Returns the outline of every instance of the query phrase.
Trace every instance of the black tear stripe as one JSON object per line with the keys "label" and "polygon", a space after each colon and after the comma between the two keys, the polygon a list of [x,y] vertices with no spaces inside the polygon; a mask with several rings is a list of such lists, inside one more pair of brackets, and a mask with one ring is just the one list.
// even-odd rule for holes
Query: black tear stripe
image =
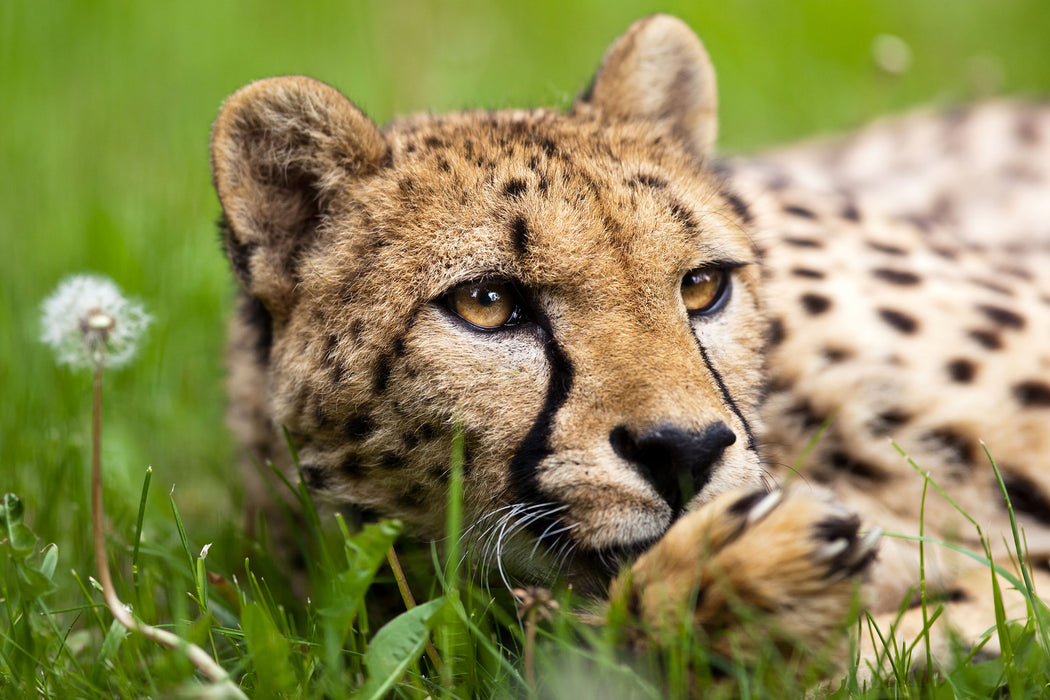
{"label": "black tear stripe", "polygon": [[[510,463],[511,488],[521,502],[529,504],[542,504],[552,500],[542,493],[537,482],[536,467],[552,452],[550,438],[556,414],[566,402],[574,381],[573,369],[568,358],[558,345],[547,323],[542,323],[545,356],[550,369],[550,379],[542,409],[528,432],[519,445]],[[531,519],[526,527],[538,537],[557,529],[561,518],[551,515]]]}
{"label": "black tear stripe", "polygon": [[694,337],[705,365],[717,384],[725,403],[740,421],[748,438],[747,449],[753,452],[757,452],[757,445],[755,436],[749,423],[743,415],[727,388],[721,374],[714,366],[705,348],[694,332]]}

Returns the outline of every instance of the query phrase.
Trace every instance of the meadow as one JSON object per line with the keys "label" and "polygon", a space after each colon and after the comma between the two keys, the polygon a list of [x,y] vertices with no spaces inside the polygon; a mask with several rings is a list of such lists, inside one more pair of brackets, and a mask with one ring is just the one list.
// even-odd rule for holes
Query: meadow
{"label": "meadow", "polygon": [[[308,74],[338,87],[380,124],[406,112],[533,105],[566,107],[587,83],[607,44],[636,18],[659,10],[680,15],[703,37],[720,76],[721,149],[729,154],[861,124],[870,118],[922,104],[954,105],[997,94],[1050,95],[1050,6],[1040,0],[842,2],[750,0],[728,3],[535,0],[529,3],[441,2],[257,1],[154,3],[11,0],[0,6],[0,413],[0,491],[19,495],[26,525],[45,543],[53,543],[50,582],[22,590],[25,611],[12,606],[22,565],[9,541],[2,551],[5,607],[0,610],[0,690],[4,697],[133,697],[199,693],[191,666],[177,654],[119,634],[88,578],[94,571],[89,502],[91,375],[58,366],[40,340],[40,303],[62,278],[81,271],[105,274],[148,307],[155,319],[136,362],[106,375],[103,454],[111,553],[119,590],[142,618],[170,626],[214,652],[251,697],[336,697],[357,691],[459,697],[525,693],[519,653],[525,644],[524,626],[442,564],[421,574],[423,596],[443,596],[407,621],[396,643],[368,656],[379,619],[369,625],[365,594],[373,570],[383,586],[391,578],[382,558],[394,533],[377,527],[347,542],[334,519],[314,539],[325,557],[315,574],[330,593],[333,578],[350,587],[339,605],[319,591],[310,604],[295,597],[263,547],[244,538],[238,459],[224,420],[223,332],[236,290],[218,243],[207,147],[210,126],[224,97],[252,79],[281,74]],[[641,697],[661,697],[667,690],[635,673],[600,635],[558,614],[542,627],[540,663],[566,698],[595,682]],[[902,696],[980,695],[1002,685],[1031,690],[1048,653],[1022,631],[1009,631],[1028,654],[973,673],[960,666],[956,683],[887,680],[880,692]],[[785,689],[780,665],[748,680],[735,668],[716,673],[741,682],[724,691],[757,697]],[[903,70],[873,56],[877,36],[899,37],[908,59]],[[442,662],[417,662],[429,629]],[[824,690],[846,696],[860,691],[854,682]],[[204,564],[197,563],[204,545],[212,544]]]}

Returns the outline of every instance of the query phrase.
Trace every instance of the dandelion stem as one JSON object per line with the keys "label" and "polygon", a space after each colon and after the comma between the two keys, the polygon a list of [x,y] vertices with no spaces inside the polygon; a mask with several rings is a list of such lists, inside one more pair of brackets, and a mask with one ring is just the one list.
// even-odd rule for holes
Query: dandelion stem
{"label": "dandelion stem", "polygon": [[137,621],[118,597],[113,584],[108,563],[105,537],[101,466],[102,384],[102,370],[105,363],[98,361],[94,369],[93,392],[92,448],[92,465],[91,488],[93,536],[97,571],[106,604],[116,620],[128,630],[136,632],[153,641],[173,649],[182,649],[193,664],[204,676],[214,683],[223,684],[231,697],[247,698],[232,682],[227,672],[220,666],[199,646],[187,642],[173,633]]}

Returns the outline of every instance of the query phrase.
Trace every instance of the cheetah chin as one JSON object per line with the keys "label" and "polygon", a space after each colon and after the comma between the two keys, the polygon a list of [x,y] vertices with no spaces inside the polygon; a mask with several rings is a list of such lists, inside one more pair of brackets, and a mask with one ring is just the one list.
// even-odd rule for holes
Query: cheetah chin
{"label": "cheetah chin", "polygon": [[[1050,550],[1050,189],[1050,108],[999,101],[948,115],[921,114],[881,123],[854,135],[745,158],[715,159],[717,89],[708,55],[689,27],[669,16],[651,16],[636,23],[610,47],[590,87],[566,114],[542,109],[413,116],[379,128],[335,89],[302,76],[252,82],[227,100],[213,128],[211,165],[224,214],[223,244],[241,291],[229,341],[231,422],[252,461],[272,461],[293,476],[283,431],[297,447],[300,476],[319,498],[375,516],[400,518],[420,538],[443,537],[452,435],[464,435],[464,535],[482,574],[495,571],[508,583],[565,581],[634,615],[642,644],[670,620],[688,619],[710,643],[741,627],[740,605],[763,612],[768,632],[820,646],[842,628],[859,580],[872,613],[892,614],[919,579],[917,547],[912,540],[884,538],[878,558],[879,529],[917,534],[924,480],[887,442],[892,438],[982,524],[995,552],[1009,523],[981,439],[998,459],[1042,581]],[[926,553],[927,586],[951,599],[943,619],[974,641],[995,621],[987,572],[946,548]],[[926,536],[976,547],[973,529],[946,501],[931,498],[925,504]],[[262,476],[247,469],[250,520],[275,513]],[[911,610],[897,630],[903,637],[922,619]],[[1008,612],[1024,609],[1024,598],[1008,590]]]}

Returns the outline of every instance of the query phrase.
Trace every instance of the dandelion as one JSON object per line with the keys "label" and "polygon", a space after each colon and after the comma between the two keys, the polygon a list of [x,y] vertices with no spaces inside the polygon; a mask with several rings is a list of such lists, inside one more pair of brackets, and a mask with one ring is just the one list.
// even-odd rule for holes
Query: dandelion
{"label": "dandelion", "polygon": [[110,279],[93,275],[78,275],[65,279],[43,304],[41,340],[53,348],[60,364],[89,369],[123,366],[134,356],[140,337],[152,319],[143,306],[124,297],[118,287]]}
{"label": "dandelion", "polygon": [[[107,606],[116,620],[123,626],[169,648],[182,650],[201,673],[215,684],[225,697],[246,698],[232,682],[227,672],[199,646],[185,641],[170,631],[141,622],[134,617],[131,608],[120,600],[116,592],[109,567],[105,541],[101,457],[102,417],[102,374],[104,368],[123,366],[135,355],[139,338],[152,319],[141,305],[124,297],[112,281],[101,276],[80,275],[65,279],[43,305],[41,340],[52,347],[60,364],[93,370],[92,455],[91,498],[92,528],[98,579],[90,578],[92,585],[101,590]],[[207,556],[208,544],[201,553],[202,558]]]}

